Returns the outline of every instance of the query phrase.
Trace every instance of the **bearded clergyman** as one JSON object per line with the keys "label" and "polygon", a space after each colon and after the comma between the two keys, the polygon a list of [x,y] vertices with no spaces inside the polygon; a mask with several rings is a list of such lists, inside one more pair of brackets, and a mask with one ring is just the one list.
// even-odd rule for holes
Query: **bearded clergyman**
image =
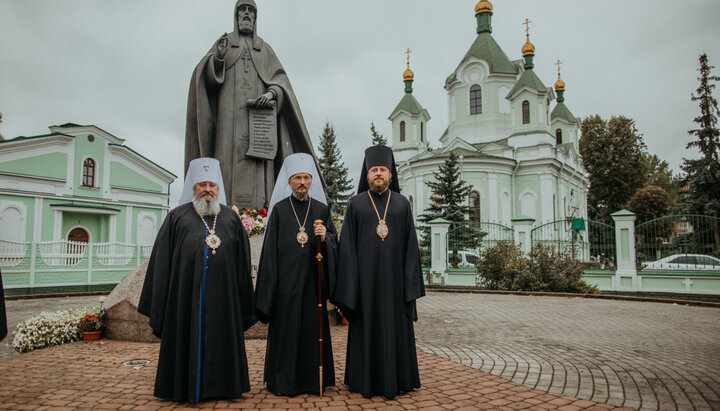
{"label": "bearded clergyman", "polygon": [[[287,74],[273,50],[257,33],[257,7],[254,0],[238,0],[233,12],[234,30],[221,36],[202,59],[193,72],[188,98],[187,119],[185,143],[185,164],[196,157],[215,157],[221,162],[226,195],[229,204],[244,208],[260,209],[269,203],[275,179],[285,157],[295,152],[313,153],[313,148],[294,92]],[[266,111],[274,112],[275,130],[268,135],[268,144],[252,145],[250,132],[251,112]],[[271,121],[260,124],[264,130]]]}
{"label": "bearded clergyman", "polygon": [[[279,174],[270,205],[269,215],[258,272],[256,291],[257,318],[264,323],[269,323],[264,377],[268,390],[278,395],[292,396],[302,393],[321,393],[320,387],[334,386],[335,377],[327,311],[325,302],[335,281],[335,265],[337,249],[337,235],[330,214],[321,179],[313,157],[305,153],[296,153],[287,157]],[[321,303],[318,307],[318,273],[322,278]],[[322,256],[319,274],[316,256],[319,251]],[[320,345],[322,349],[322,364],[319,360]],[[320,342],[320,329],[323,337]]]}
{"label": "bearded clergyman", "polygon": [[154,245],[137,311],[148,316],[153,333],[161,339],[154,393],[157,397],[178,401],[197,402],[212,398],[239,398],[250,389],[243,332],[255,322],[252,282],[251,278],[249,241],[238,215],[226,206],[219,161],[211,158],[197,158],[190,163],[179,205],[168,214],[159,231]]}
{"label": "bearded clergyman", "polygon": [[337,286],[332,300],[349,320],[345,381],[351,392],[359,393],[366,397],[381,395],[390,398],[420,387],[413,323],[417,318],[415,301],[425,294],[422,278],[418,244],[410,203],[399,191],[394,156],[389,147],[379,145],[366,149],[357,195],[349,200],[340,235]]}

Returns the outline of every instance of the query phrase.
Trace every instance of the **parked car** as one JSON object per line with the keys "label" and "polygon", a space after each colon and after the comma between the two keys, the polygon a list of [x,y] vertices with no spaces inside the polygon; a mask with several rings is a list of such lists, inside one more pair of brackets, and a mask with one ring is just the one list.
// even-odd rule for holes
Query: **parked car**
{"label": "parked car", "polygon": [[[458,263],[458,267],[460,268],[475,267],[476,262],[479,256],[476,252],[463,250],[458,250],[458,256],[460,257],[460,261]],[[451,263],[452,251],[448,252],[447,264],[449,268],[452,266]]]}
{"label": "parked car", "polygon": [[695,270],[699,271],[712,270],[720,270],[720,259],[711,256],[696,254],[676,254],[660,259],[656,261],[643,263],[640,269],[655,270]]}

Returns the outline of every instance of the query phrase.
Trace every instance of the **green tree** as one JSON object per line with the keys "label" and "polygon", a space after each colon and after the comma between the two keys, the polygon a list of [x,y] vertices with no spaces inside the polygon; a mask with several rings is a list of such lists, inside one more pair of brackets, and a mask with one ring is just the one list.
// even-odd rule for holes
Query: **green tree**
{"label": "green tree", "polygon": [[640,223],[661,217],[669,214],[669,211],[673,208],[674,204],[673,200],[668,192],[664,188],[656,186],[647,186],[638,190],[628,202],[628,206],[629,210],[636,214],[637,223]]}
{"label": "green tree", "polygon": [[679,191],[681,183],[680,176],[674,174],[669,165],[666,161],[660,159],[657,155],[646,154],[644,156],[647,172],[646,183],[645,187],[656,186],[662,188],[669,194],[672,199],[673,203],[677,204],[679,199]]}
{"label": "green tree", "polygon": [[589,173],[590,185],[588,196],[588,218],[611,222],[610,214],[626,207],[626,203],[637,190],[645,185],[647,177],[643,137],[636,128],[633,120],[623,116],[613,116],[608,122],[597,115],[584,118],[581,126],[582,134],[579,144],[580,153],[585,167]]}
{"label": "green tree", "polygon": [[[702,54],[699,58],[700,85],[691,97],[692,101],[699,101],[700,115],[693,120],[698,125],[697,129],[690,130],[688,134],[696,136],[696,140],[689,142],[686,148],[698,148],[702,158],[692,160],[684,159],[681,167],[687,174],[685,181],[689,186],[689,192],[684,201],[684,212],[720,217],[720,131],[717,127],[718,113],[717,101],[712,95],[712,91],[715,86],[714,82],[719,81],[720,77],[712,75],[711,70],[715,67],[708,64],[707,54]],[[716,241],[720,246],[720,239],[716,231]]]}
{"label": "green tree", "polygon": [[374,145],[387,145],[387,141],[382,134],[378,133],[376,130],[373,122],[371,122],[371,126],[370,128],[372,139],[373,146]]}
{"label": "green tree", "polygon": [[477,249],[484,233],[473,227],[469,227],[467,223],[468,208],[467,201],[471,186],[465,181],[460,178],[460,170],[458,164],[458,156],[452,151],[450,155],[434,174],[435,180],[426,183],[432,193],[430,206],[423,215],[418,217],[423,226],[422,233],[422,244],[429,246],[429,228],[426,223],[438,217],[451,221],[449,230],[460,229],[454,233],[449,240],[449,247],[453,252],[451,259],[451,264],[456,267],[459,257],[456,252],[460,249]]}
{"label": "green tree", "polygon": [[348,171],[343,162],[341,154],[336,142],[334,127],[327,121],[320,139],[318,163],[325,183],[325,189],[328,199],[328,205],[334,218],[344,215],[345,208],[348,200],[352,194],[352,185],[348,175]]}

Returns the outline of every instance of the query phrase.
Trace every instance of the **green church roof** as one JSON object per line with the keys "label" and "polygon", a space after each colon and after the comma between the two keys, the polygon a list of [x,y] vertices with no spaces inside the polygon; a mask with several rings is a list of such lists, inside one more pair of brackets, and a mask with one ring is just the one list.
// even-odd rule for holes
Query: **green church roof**
{"label": "green church roof", "polygon": [[405,93],[405,94],[396,107],[392,112],[393,114],[400,110],[406,111],[413,115],[418,115],[422,113],[424,109],[411,93]]}
{"label": "green church roof", "polygon": [[508,97],[514,95],[516,91],[517,91],[524,87],[528,87],[534,90],[541,92],[546,92],[547,88],[537,76],[532,69],[527,69],[522,75],[513,88],[508,94]]}
{"label": "green church roof", "polygon": [[[473,57],[486,61],[489,65],[490,73],[495,73],[518,74],[517,69],[497,43],[489,32],[482,32],[478,34],[476,39],[458,66],[459,68],[464,62]],[[446,86],[456,79],[457,67],[454,72],[446,79]]]}
{"label": "green church roof", "polygon": [[559,118],[567,121],[570,123],[576,123],[577,121],[565,104],[563,102],[559,102],[552,111],[551,115],[551,119]]}

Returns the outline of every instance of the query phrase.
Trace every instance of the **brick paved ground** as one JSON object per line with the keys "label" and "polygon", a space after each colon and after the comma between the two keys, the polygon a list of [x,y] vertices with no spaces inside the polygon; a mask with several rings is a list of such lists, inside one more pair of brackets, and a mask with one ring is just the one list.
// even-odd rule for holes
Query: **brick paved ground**
{"label": "brick paved ground", "polygon": [[[292,398],[278,397],[270,393],[261,385],[265,346],[265,340],[248,340],[247,345],[252,390],[243,399],[212,401],[195,404],[181,404],[158,400],[152,395],[158,344],[133,343],[103,340],[98,342],[79,342],[38,350],[0,361],[0,409],[76,409],[80,408],[150,410],[177,408],[231,409],[236,408],[263,409],[278,408],[299,410],[313,408],[328,410],[361,409],[371,408],[385,410],[424,409],[464,409],[468,410],[487,409],[511,410],[524,409],[594,410],[612,409],[612,406],[555,394],[550,394],[521,385],[422,351],[418,353],[423,388],[390,401],[382,397],[364,398],[358,394],[349,393],[344,385],[328,389],[323,397],[303,395]],[[347,335],[346,327],[332,327],[338,383],[344,374],[344,350]],[[152,359],[151,364],[138,370],[120,364],[130,359]]]}
{"label": "brick paved ground", "polygon": [[419,300],[418,308],[420,319],[416,327],[416,338],[420,349],[538,390],[635,409],[720,409],[720,311],[716,308],[690,307],[684,305],[591,299],[478,294],[451,294],[434,292]]}

